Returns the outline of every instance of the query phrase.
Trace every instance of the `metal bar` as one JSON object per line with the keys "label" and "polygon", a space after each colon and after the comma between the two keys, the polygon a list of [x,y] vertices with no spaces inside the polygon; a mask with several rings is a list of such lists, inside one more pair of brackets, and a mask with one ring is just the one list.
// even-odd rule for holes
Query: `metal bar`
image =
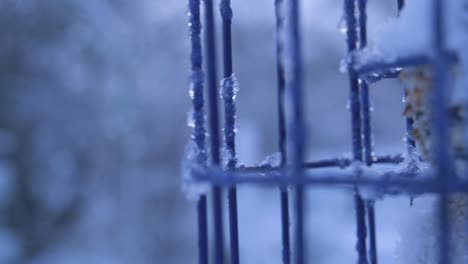
{"label": "metal bar", "polygon": [[[285,0],[282,5],[284,15],[284,25],[281,32],[284,38],[283,47],[281,58],[281,63],[284,67],[285,77],[285,102],[285,110],[290,118],[286,120],[288,129],[287,138],[288,174],[288,178],[302,179],[303,175],[304,135],[304,128],[302,106],[302,58],[300,40],[299,17],[299,0]],[[305,213],[304,186],[300,185],[295,185],[294,195],[295,213],[294,221],[295,259],[295,264],[302,264],[306,262],[305,239],[305,231],[304,224]]]}
{"label": "metal bar", "polygon": [[390,155],[386,156],[377,156],[373,162],[373,164],[396,164],[401,163],[404,159],[403,155]]}
{"label": "metal bar", "polygon": [[[281,57],[283,50],[282,42],[280,38],[281,30],[284,25],[284,19],[280,12],[280,10],[284,0],[275,0],[276,37],[276,52],[277,74],[277,84],[278,124],[279,150],[281,154],[281,160],[280,167],[284,168],[287,160],[286,145],[286,127],[284,103],[285,83],[285,75]],[[288,190],[283,187],[280,191],[281,218],[282,240],[282,260],[283,264],[289,264],[291,259],[290,254],[290,233],[289,228],[290,224],[289,215],[289,197]]]}
{"label": "metal bar", "polygon": [[[345,168],[350,166],[353,160],[351,159],[341,158],[337,158],[335,159],[329,159],[310,162],[305,163],[304,166],[306,169],[329,168],[334,167]],[[403,160],[403,156],[401,155],[388,155],[384,156],[378,156],[376,157],[372,156],[372,164],[397,164],[402,162]]]}
{"label": "metal bar", "polygon": [[[335,168],[339,168],[344,169],[350,166],[352,162],[352,159],[344,158],[336,158],[334,159],[327,159],[315,161],[307,162],[303,163],[303,168],[309,170],[314,169]],[[397,164],[401,163],[404,159],[403,155],[399,154],[395,155],[390,155],[373,157],[373,164]],[[259,166],[253,166],[249,167],[241,167],[237,168],[237,171],[252,172],[262,173],[270,171],[280,171],[283,167]]]}
{"label": "metal bar", "polygon": [[288,192],[286,188],[281,188],[280,194],[281,214],[281,220],[282,228],[281,226],[282,240],[282,260],[284,264],[289,264],[290,262],[290,233],[289,229],[290,225],[289,214],[289,196]]}
{"label": "metal bar", "polygon": [[398,13],[399,15],[402,9],[403,9],[405,4],[405,0],[397,0]]}
{"label": "metal bar", "polygon": [[199,256],[198,254],[200,264],[208,264],[208,241],[207,208],[207,199],[206,195],[201,195],[197,203],[198,226],[198,250]]}
{"label": "metal bar", "polygon": [[[360,80],[362,121],[362,134],[364,157],[364,162],[367,166],[371,166],[373,162],[372,133],[371,122],[371,106],[369,92],[369,84],[364,80]],[[368,223],[369,235],[369,260],[371,264],[377,264],[377,249],[376,242],[375,219],[375,203],[372,199],[365,202]],[[367,0],[358,0],[358,8],[359,14],[358,18],[359,24],[359,48],[364,49],[367,45],[367,13],[366,15]]]}
{"label": "metal bar", "polygon": [[370,263],[378,263],[377,252],[376,230],[375,219],[375,207],[374,205],[375,201],[371,200],[366,202],[367,209],[368,213],[368,219],[367,217],[369,228],[369,236],[370,248],[369,257]]}
{"label": "metal bar", "polygon": [[229,78],[233,74],[232,51],[232,39],[231,26],[232,22],[233,14],[231,6],[231,0],[221,0],[219,4],[222,21],[223,31],[222,29],[223,39],[223,52],[224,74],[224,78]]}
{"label": "metal bar", "polygon": [[[211,161],[213,165],[219,167],[220,163],[220,140],[219,127],[217,79],[216,58],[215,26],[214,17],[213,4],[212,0],[204,0],[205,6],[205,34],[206,50],[207,84],[209,103],[209,126],[211,149]],[[222,264],[224,261],[224,241],[223,230],[222,207],[222,190],[220,186],[214,184],[212,188],[213,204],[214,240],[213,238],[214,260],[215,264]]]}
{"label": "metal bar", "polygon": [[341,168],[345,168],[351,165],[352,161],[351,159],[344,159],[336,158],[338,159],[323,160],[312,162],[305,163],[304,166],[306,169],[325,168],[337,167]]}
{"label": "metal bar", "polygon": [[[358,77],[353,71],[349,71],[350,79],[349,77],[350,85],[350,107],[352,126],[352,143],[353,158],[356,160],[362,161],[362,152],[361,129],[360,104],[359,95],[359,82]],[[346,20],[348,25],[347,30],[347,40],[348,52],[353,52],[356,48],[357,38],[357,34],[356,30],[357,26],[355,14],[355,0],[345,0],[345,4]]]}
{"label": "metal bar", "polygon": [[[205,127],[203,85],[204,80],[202,64],[203,64],[201,37],[201,31],[202,27],[200,19],[200,0],[189,0],[188,8],[189,10],[189,30],[191,45],[191,54],[190,58],[191,66],[191,93],[193,109],[193,114],[194,126],[192,132],[192,138],[197,147],[198,151],[197,162],[203,166],[206,166],[207,159],[206,150],[206,131]],[[208,264],[208,238],[207,215],[207,206],[206,195],[201,195],[197,202],[198,238],[198,250],[199,264]]]}
{"label": "metal bar", "polygon": [[359,35],[359,48],[362,49],[366,47],[367,45],[367,13],[366,15],[367,0],[358,0],[358,12],[359,31],[358,29]]}
{"label": "metal bar", "polygon": [[[408,195],[437,194],[441,192],[440,182],[438,180],[426,178],[428,175],[424,173],[392,173],[378,177],[374,175],[366,175],[356,178],[354,173],[342,174],[335,174],[331,173],[320,177],[315,177],[318,175],[308,175],[302,179],[289,179],[283,175],[268,175],[264,176],[256,174],[236,174],[236,178],[232,178],[232,175],[225,175],[223,171],[212,172],[217,176],[215,177],[205,174],[198,174],[195,179],[200,182],[214,182],[220,185],[228,186],[232,184],[242,184],[264,186],[271,186],[282,187],[298,185],[334,188],[344,188],[351,191],[357,186],[378,194],[381,199],[385,196]],[[458,181],[448,184],[444,189],[450,193],[465,193],[468,186],[468,181]],[[416,180],[408,180],[408,177],[415,177],[415,176],[426,179]]]}
{"label": "metal bar", "polygon": [[[352,139],[353,159],[357,161],[362,161],[361,121],[359,93],[359,85],[358,76],[353,69],[348,69],[350,86],[350,101],[351,107],[350,107],[352,127]],[[364,201],[356,190],[354,195],[356,215],[357,233],[357,242],[356,247],[358,254],[358,264],[368,264],[366,253],[366,233],[365,212]],[[350,54],[357,49],[357,23],[355,15],[355,0],[345,0],[344,10],[347,24],[347,40],[348,54]]]}
{"label": "metal bar", "polygon": [[[231,9],[230,0],[221,0],[220,5],[220,11],[222,19],[223,51],[224,77],[222,84],[222,97],[224,101],[224,119],[225,123],[224,130],[225,147],[228,154],[228,160],[226,169],[231,170],[236,168],[237,161],[235,145],[235,128],[236,108],[235,101],[236,91],[235,91],[237,83],[233,74],[232,49],[232,40],[231,27],[233,14]],[[230,263],[235,264],[239,264],[239,244],[238,229],[237,192],[235,186],[231,186],[228,190],[229,227],[230,235]]]}
{"label": "metal bar", "polygon": [[359,76],[361,79],[366,81],[368,85],[375,83],[383,79],[393,79],[398,78],[399,74],[400,74],[401,70],[392,68],[388,70],[379,72],[373,72],[370,74],[362,74]]}
{"label": "metal bar", "polygon": [[[344,169],[350,166],[352,162],[352,159],[344,158],[336,158],[334,159],[327,159],[315,161],[307,162],[303,163],[303,168],[308,170],[315,169],[335,168],[339,168]],[[378,156],[373,158],[373,164],[397,164],[401,163],[404,159],[403,155],[394,155]],[[237,171],[252,172],[262,173],[270,171],[280,171],[283,167],[275,167],[267,166],[261,165],[263,166],[257,166],[241,167],[237,168]]]}
{"label": "metal bar", "polygon": [[366,61],[365,63],[361,63],[357,60],[359,55],[355,55],[358,56],[352,61],[351,70],[355,71],[365,78],[365,75],[378,73],[382,71],[385,72],[390,69],[401,68],[411,66],[418,66],[423,65],[430,64],[431,60],[428,56],[424,55],[415,55],[404,57],[400,57],[395,59],[391,61],[378,60],[370,61]]}
{"label": "metal bar", "polygon": [[[348,71],[355,71],[362,78],[371,80],[375,77],[379,77],[379,75],[387,75],[390,77],[396,77],[389,73],[392,73],[397,74],[401,68],[408,67],[412,67],[426,65],[430,65],[433,60],[431,56],[426,54],[412,55],[403,57],[399,57],[394,59],[390,61],[383,59],[376,59],[368,61],[362,62],[360,61],[359,52],[355,52],[351,58],[349,65]],[[456,63],[459,59],[455,53],[446,51],[444,54],[449,63]]]}
{"label": "metal bar", "polygon": [[441,186],[438,206],[439,228],[441,235],[440,257],[439,262],[443,264],[447,264],[451,263],[450,244],[449,246],[450,236],[450,223],[448,219],[448,200],[447,185],[453,177],[451,162],[447,141],[450,135],[448,129],[450,125],[448,118],[448,96],[447,92],[449,83],[449,67],[445,53],[445,25],[444,21],[445,3],[441,0],[433,0],[433,14],[434,19],[432,27],[434,32],[433,36],[434,60],[433,64],[435,75],[435,79],[431,97],[433,114],[432,121],[434,149],[433,150],[433,156],[436,163],[436,170],[440,186]]}
{"label": "metal bar", "polygon": [[[415,172],[411,171],[395,172],[390,171],[385,173],[381,173],[374,171],[363,171],[359,177],[356,175],[355,171],[347,170],[342,170],[308,173],[301,179],[287,177],[288,174],[272,171],[261,174],[245,172],[230,172],[217,169],[210,169],[207,171],[195,171],[193,180],[196,182],[212,182],[220,185],[227,186],[235,184],[247,184],[272,185],[280,187],[293,186],[298,184],[305,185],[325,186],[328,185],[332,186],[343,185],[350,187],[354,185],[361,186],[372,186],[378,189],[381,194],[385,195],[435,193],[439,192],[443,186],[440,186],[440,180],[434,179],[434,175],[431,171],[423,172]],[[456,192],[466,192],[468,185],[468,181],[455,180],[448,183],[446,187],[447,192],[455,193]]]}

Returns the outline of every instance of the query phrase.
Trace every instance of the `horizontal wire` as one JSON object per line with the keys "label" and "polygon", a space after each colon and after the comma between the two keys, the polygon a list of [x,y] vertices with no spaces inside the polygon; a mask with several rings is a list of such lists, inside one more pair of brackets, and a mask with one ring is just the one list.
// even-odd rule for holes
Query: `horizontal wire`
{"label": "horizontal wire", "polygon": [[[306,162],[303,165],[305,169],[333,168],[334,167],[343,168],[349,167],[352,163],[353,159],[349,158],[336,158],[334,159],[326,159],[314,161]],[[372,164],[396,164],[401,163],[404,159],[403,154],[396,154],[394,155],[388,155],[378,156],[373,159]],[[278,171],[282,169],[276,166],[264,165],[260,165],[258,166],[246,166],[248,167],[242,166],[236,169],[239,171],[252,172],[259,172],[259,173],[267,171]]]}
{"label": "horizontal wire", "polygon": [[365,170],[358,172],[350,170],[344,170],[321,172],[314,172],[305,173],[304,178],[292,177],[288,177],[286,173],[278,171],[267,171],[261,173],[223,171],[217,168],[213,168],[205,171],[194,171],[193,181],[201,183],[206,182],[227,186],[238,184],[274,185],[282,187],[287,186],[301,185],[305,186],[309,185],[324,186],[348,186],[351,190],[354,186],[370,188],[376,190],[382,195],[416,194],[449,192],[450,193],[464,193],[468,192],[468,181],[464,181],[456,179],[449,182],[445,187],[440,185],[440,181],[435,177],[434,172],[430,171],[421,172],[409,171],[379,173],[377,172],[370,172]]}

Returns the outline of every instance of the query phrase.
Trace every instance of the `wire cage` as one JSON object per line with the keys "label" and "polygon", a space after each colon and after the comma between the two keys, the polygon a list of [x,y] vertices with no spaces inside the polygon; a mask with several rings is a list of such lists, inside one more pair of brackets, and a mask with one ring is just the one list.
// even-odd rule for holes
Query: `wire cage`
{"label": "wire cage", "polygon": [[[282,263],[294,263],[301,264],[307,262],[305,246],[308,240],[305,230],[306,221],[304,191],[310,186],[324,186],[328,187],[349,186],[355,190],[354,198],[357,235],[356,239],[357,263],[377,263],[377,238],[374,212],[375,202],[361,196],[358,188],[370,188],[384,195],[399,193],[407,195],[430,193],[439,195],[437,213],[440,235],[439,263],[451,263],[449,251],[450,227],[448,219],[447,199],[449,194],[468,190],[468,183],[457,178],[453,169],[453,162],[446,139],[449,135],[446,85],[450,82],[449,66],[453,61],[453,54],[449,54],[444,45],[444,0],[430,0],[433,20],[429,26],[433,32],[431,53],[397,58],[390,62],[376,60],[358,64],[352,55],[367,46],[366,18],[366,0],[343,0],[345,13],[348,57],[346,66],[349,77],[350,107],[352,138],[352,159],[338,158],[314,161],[304,161],[304,147],[307,137],[303,118],[302,83],[303,79],[299,9],[299,0],[275,0],[277,77],[278,131],[278,147],[282,159],[278,166],[266,166],[248,167],[238,166],[235,145],[235,129],[236,107],[235,103],[236,83],[233,73],[231,37],[232,12],[229,0],[221,0],[219,6],[222,23],[223,78],[221,94],[224,104],[224,129],[220,129],[220,118],[218,108],[218,72],[214,18],[215,14],[212,0],[189,0],[189,25],[191,44],[191,90],[193,123],[192,140],[197,150],[190,182],[208,183],[211,189],[212,204],[208,207],[207,195],[203,192],[198,198],[197,204],[198,222],[198,263],[205,264],[209,262],[210,247],[214,263],[239,264],[239,247],[236,186],[241,184],[278,186],[282,228]],[[433,155],[435,162],[431,177],[426,177],[427,171],[419,170],[412,133],[413,120],[407,119],[406,157],[415,158],[405,163],[405,169],[399,169],[404,159],[403,155],[373,155],[369,85],[385,78],[396,78],[403,67],[427,65],[433,68],[434,84],[431,93]],[[222,211],[223,207],[223,191],[227,191],[229,224],[229,261],[225,261]],[[375,164],[391,164],[395,170],[380,175],[368,170]],[[333,167],[342,169],[332,173],[317,173],[315,169]],[[227,153],[227,163],[223,163],[221,155],[223,145]],[[208,208],[213,215],[212,226],[207,225]],[[399,11],[404,7],[404,0],[397,0]],[[209,228],[213,235],[212,240],[208,239]],[[357,169],[343,169],[354,165]],[[213,241],[213,247],[208,246],[209,241]],[[204,34],[202,38],[202,23]]]}

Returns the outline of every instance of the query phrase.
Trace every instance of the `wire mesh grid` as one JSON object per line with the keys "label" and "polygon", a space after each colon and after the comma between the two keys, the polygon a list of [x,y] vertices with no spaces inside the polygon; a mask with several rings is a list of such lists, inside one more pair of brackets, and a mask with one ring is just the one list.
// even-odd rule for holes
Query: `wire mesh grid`
{"label": "wire mesh grid", "polygon": [[[213,239],[208,239],[208,203],[206,194],[201,194],[197,203],[199,264],[209,263],[209,247],[213,251],[212,260],[216,263],[226,263],[224,252],[223,215],[222,192],[227,189],[229,225],[229,263],[239,263],[239,247],[236,186],[240,184],[279,186],[279,205],[281,209],[282,237],[282,263],[307,263],[305,220],[306,222],[304,191],[307,186],[351,186],[354,190],[357,237],[356,247],[358,263],[377,263],[377,239],[374,207],[375,201],[361,198],[359,188],[373,188],[383,195],[399,193],[411,194],[432,193],[438,195],[438,212],[440,239],[439,263],[451,263],[449,251],[449,229],[447,198],[450,193],[467,191],[468,183],[455,177],[449,147],[445,142],[448,137],[447,91],[446,86],[449,82],[449,66],[453,59],[444,46],[444,0],[431,0],[433,19],[428,26],[433,28],[432,49],[429,53],[398,58],[390,62],[376,60],[358,64],[352,55],[367,46],[366,18],[366,0],[343,0],[345,18],[348,55],[347,68],[349,77],[352,142],[352,159],[338,158],[315,161],[304,161],[304,144],[307,134],[303,120],[302,83],[303,79],[299,9],[299,0],[275,0],[276,34],[278,124],[278,148],[282,158],[279,166],[266,166],[248,167],[238,166],[235,145],[235,121],[236,113],[235,96],[236,82],[233,73],[231,38],[232,11],[229,0],[221,0],[219,6],[222,23],[223,76],[221,96],[224,102],[224,143],[221,139],[218,105],[218,88],[214,8],[212,0],[204,0],[202,13],[200,0],[189,0],[189,24],[191,40],[191,91],[194,125],[192,138],[198,150],[196,160],[199,166],[192,171],[192,181],[210,183],[211,189],[213,222],[211,227]],[[427,65],[433,68],[434,82],[431,97],[433,120],[432,124],[433,156],[436,161],[431,175],[436,177],[424,177],[427,172],[418,169],[418,162],[407,161],[405,170],[399,169],[404,159],[402,155],[373,156],[369,88],[371,84],[385,78],[396,78],[403,67]],[[412,134],[413,120],[407,119],[407,152],[404,156],[418,159],[414,152],[415,144]],[[393,164],[394,170],[378,176],[365,168],[375,164]],[[327,173],[318,173],[313,169],[335,167],[343,170]],[[222,145],[227,151],[227,163],[223,164],[221,157]],[[363,164],[363,169],[346,169],[354,164]],[[404,7],[404,0],[397,0],[399,11]],[[202,15],[203,21],[204,37],[202,42]],[[213,241],[213,247],[208,246],[209,241]],[[208,103],[205,110],[204,97]],[[289,209],[290,197],[293,207]],[[290,234],[290,223],[294,232]]]}

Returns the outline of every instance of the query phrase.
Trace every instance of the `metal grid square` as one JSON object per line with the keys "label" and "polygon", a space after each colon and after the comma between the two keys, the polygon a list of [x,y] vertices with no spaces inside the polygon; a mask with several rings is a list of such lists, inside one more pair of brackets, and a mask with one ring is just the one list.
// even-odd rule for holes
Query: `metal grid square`
{"label": "metal grid square", "polygon": [[[218,107],[218,88],[213,0],[204,0],[204,42],[201,37],[201,24],[200,0],[189,0],[189,12],[191,44],[191,91],[194,125],[192,136],[198,150],[196,160],[200,167],[192,172],[195,181],[210,183],[212,187],[213,239],[213,262],[225,264],[222,210],[222,193],[226,188],[228,197],[230,257],[229,264],[239,264],[239,247],[236,184],[259,184],[279,187],[282,227],[282,263],[306,263],[305,246],[307,238],[303,227],[306,220],[304,192],[306,187],[317,185],[333,187],[346,185],[355,189],[354,196],[357,228],[357,263],[377,263],[377,251],[374,209],[375,203],[371,200],[364,200],[359,193],[358,186],[366,186],[377,189],[383,194],[406,193],[434,193],[439,196],[438,213],[441,234],[440,263],[450,263],[447,199],[449,192],[467,192],[468,184],[454,177],[448,146],[444,142],[449,135],[446,99],[447,95],[448,70],[454,56],[447,53],[444,44],[443,10],[444,0],[431,0],[434,19],[431,26],[433,31],[431,54],[397,58],[393,62],[373,61],[358,64],[351,55],[367,46],[366,18],[366,0],[343,0],[347,27],[346,33],[349,58],[348,65],[353,158],[349,159],[337,158],[315,161],[304,161],[304,144],[306,136],[302,107],[302,62],[298,0],[275,0],[276,32],[278,123],[279,136],[278,147],[281,154],[281,162],[279,166],[238,167],[235,146],[235,82],[233,75],[231,37],[232,12],[229,0],[220,0],[220,14],[222,19],[223,81],[221,95],[224,102],[224,142],[221,141]],[[331,167],[340,168],[350,167],[353,163],[358,162],[370,167],[374,164],[384,163],[397,165],[403,161],[403,155],[373,156],[369,90],[369,85],[382,79],[398,77],[400,67],[430,65],[434,72],[434,87],[431,95],[433,114],[433,152],[436,162],[434,170],[436,178],[420,177],[422,173],[416,168],[401,171],[397,170],[377,177],[365,170],[344,170],[323,175],[314,173],[314,169]],[[208,247],[207,196],[202,193],[198,201],[199,263],[208,263],[209,257]],[[413,155],[415,143],[411,135],[412,120],[407,119],[407,156]],[[289,199],[291,195],[294,206],[292,217],[293,236],[289,235],[290,217]],[[220,150],[223,144],[228,154],[227,164],[222,166]],[[403,9],[404,1],[398,0],[398,10]],[[291,239],[295,243],[291,254]],[[209,114],[207,123],[205,119],[205,111]],[[204,96],[209,106],[205,109]],[[205,137],[208,129],[210,137]]]}

